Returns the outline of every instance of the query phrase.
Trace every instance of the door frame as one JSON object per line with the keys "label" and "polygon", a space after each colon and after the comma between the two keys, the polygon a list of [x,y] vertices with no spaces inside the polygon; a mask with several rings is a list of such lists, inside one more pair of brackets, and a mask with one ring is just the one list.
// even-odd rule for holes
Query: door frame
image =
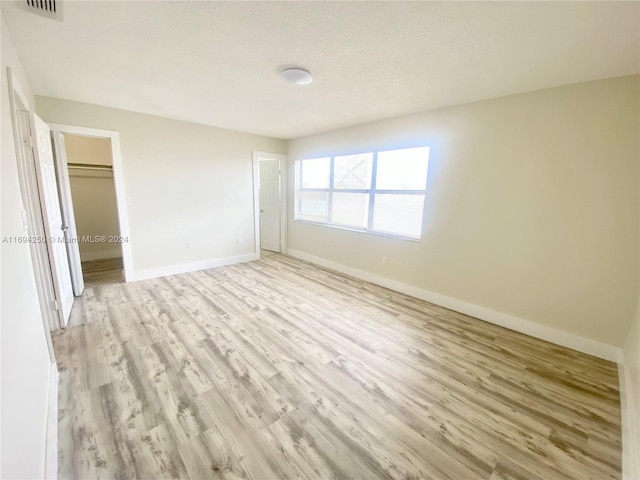
{"label": "door frame", "polygon": [[128,239],[130,241],[120,243],[123,261],[125,283],[131,280],[133,272],[130,231],[129,226],[128,203],[124,178],[119,132],[115,131],[76,126],[61,124],[49,123],[49,127],[54,131],[75,135],[96,138],[109,138],[111,142],[113,173],[115,187],[120,236]]}
{"label": "door frame", "polygon": [[[18,110],[23,107],[29,116],[33,108],[11,69],[7,66],[7,72],[10,106],[16,154],[18,175],[21,193],[23,222],[28,236],[45,236],[44,221],[40,207],[40,194],[35,169],[35,154],[29,158],[27,147],[25,143],[26,139],[21,138],[21,129],[19,125]],[[57,308],[53,279],[49,259],[47,245],[42,242],[30,242],[30,250],[36,288],[41,310],[44,333],[50,360],[55,365],[56,359],[50,332],[62,326],[61,310]]]}
{"label": "door frame", "polygon": [[261,253],[260,244],[260,222],[259,189],[260,185],[259,166],[259,158],[266,157],[278,160],[280,173],[279,178],[280,204],[280,253],[285,254],[287,250],[287,225],[288,221],[287,214],[287,195],[285,178],[287,178],[287,155],[258,151],[252,151],[253,165],[253,182],[254,204],[254,212],[255,252],[259,257]]}

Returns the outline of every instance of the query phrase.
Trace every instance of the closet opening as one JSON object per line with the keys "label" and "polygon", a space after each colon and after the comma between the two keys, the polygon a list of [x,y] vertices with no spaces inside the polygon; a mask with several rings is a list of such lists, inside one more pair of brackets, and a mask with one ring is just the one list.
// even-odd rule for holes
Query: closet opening
{"label": "closet opening", "polygon": [[82,274],[85,287],[113,283],[124,282],[122,242],[129,242],[121,233],[117,199],[113,171],[112,143],[110,138],[88,136],[62,132],[67,167],[75,221],[76,235],[80,257]]}
{"label": "closet opening", "polygon": [[132,257],[131,240],[129,235],[128,206],[130,200],[126,193],[119,133],[115,131],[60,124],[49,124],[51,135],[63,224],[65,235],[73,292],[76,297],[82,295],[85,287],[129,281],[132,270]]}

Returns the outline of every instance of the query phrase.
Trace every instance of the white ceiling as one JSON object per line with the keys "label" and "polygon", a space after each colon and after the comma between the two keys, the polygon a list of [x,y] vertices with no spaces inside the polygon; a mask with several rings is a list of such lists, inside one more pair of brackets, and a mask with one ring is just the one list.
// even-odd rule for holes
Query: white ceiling
{"label": "white ceiling", "polygon": [[[3,12],[35,93],[102,105],[283,138],[292,138],[375,120],[457,104],[572,83],[640,73],[640,2],[285,2],[66,2],[62,22],[39,17],[10,2],[1,2]],[[299,65],[312,71],[314,82],[304,88],[284,84],[276,74],[283,66]]]}

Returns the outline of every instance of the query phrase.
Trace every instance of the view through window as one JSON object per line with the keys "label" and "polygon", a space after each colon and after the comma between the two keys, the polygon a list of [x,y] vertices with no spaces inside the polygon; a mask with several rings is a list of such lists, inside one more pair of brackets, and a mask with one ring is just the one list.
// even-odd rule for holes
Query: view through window
{"label": "view through window", "polygon": [[295,219],[369,232],[419,239],[421,235],[424,203],[426,190],[429,152],[429,147],[411,148],[300,160],[296,162],[296,178]]}

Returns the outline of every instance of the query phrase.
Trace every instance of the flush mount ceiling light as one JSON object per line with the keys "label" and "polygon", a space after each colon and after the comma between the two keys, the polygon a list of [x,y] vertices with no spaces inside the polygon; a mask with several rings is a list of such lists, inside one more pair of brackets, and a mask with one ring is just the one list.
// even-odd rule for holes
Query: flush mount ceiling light
{"label": "flush mount ceiling light", "polygon": [[294,85],[306,85],[312,83],[312,77],[310,73],[306,70],[301,68],[288,68],[281,71],[280,75],[283,80],[288,83]]}

